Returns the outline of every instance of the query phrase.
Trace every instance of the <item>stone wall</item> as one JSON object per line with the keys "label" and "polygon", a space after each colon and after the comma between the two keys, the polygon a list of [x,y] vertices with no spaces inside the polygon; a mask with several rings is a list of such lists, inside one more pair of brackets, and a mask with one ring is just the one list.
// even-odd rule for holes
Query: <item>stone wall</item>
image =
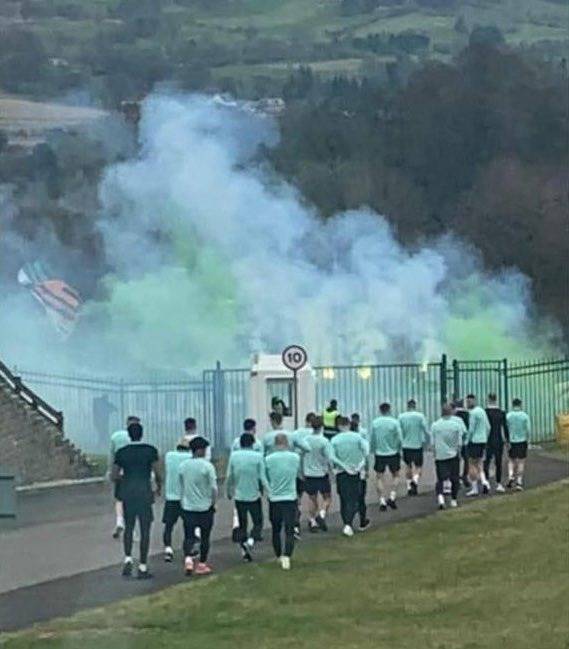
{"label": "stone wall", "polygon": [[73,446],[56,425],[26,402],[0,377],[0,464],[17,475],[17,484],[26,484],[64,479],[72,479],[88,477],[92,472],[91,466],[81,451]]}

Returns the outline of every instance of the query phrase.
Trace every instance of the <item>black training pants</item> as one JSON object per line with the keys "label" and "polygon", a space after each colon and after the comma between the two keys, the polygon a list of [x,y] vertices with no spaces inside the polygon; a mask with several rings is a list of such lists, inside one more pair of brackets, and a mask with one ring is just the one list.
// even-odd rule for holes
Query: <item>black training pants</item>
{"label": "black training pants", "polygon": [[444,493],[444,483],[447,479],[451,481],[451,495],[452,499],[456,500],[458,493],[460,481],[460,462],[458,457],[448,459],[435,461],[437,482],[436,483],[436,494],[440,495]]}
{"label": "black training pants", "polygon": [[132,556],[133,538],[134,531],[137,519],[139,521],[140,535],[140,563],[146,564],[148,556],[150,543],[150,532],[153,519],[152,503],[130,499],[124,499],[123,506],[125,525],[124,536],[123,540],[125,556]]}
{"label": "black training pants", "polygon": [[342,472],[337,475],[337,488],[340,499],[340,511],[343,524],[352,526],[354,517],[359,508],[361,489],[361,480],[359,475],[352,475]]}
{"label": "black training pants", "polygon": [[200,562],[205,563],[208,557],[210,546],[210,538],[214,520],[214,509],[212,508],[204,512],[199,512],[184,510],[182,512],[182,516],[184,528],[184,553],[186,557],[190,555],[196,542],[195,531],[196,527],[200,529],[200,553],[199,558]]}
{"label": "black training pants", "polygon": [[502,466],[503,444],[496,445],[487,445],[486,450],[483,468],[487,478],[488,478],[491,460],[494,459],[496,470],[496,482],[501,484],[502,478]]}
{"label": "black training pants", "polygon": [[260,497],[257,501],[235,501],[239,525],[237,538],[237,542],[242,543],[248,539],[248,515],[250,515],[253,523],[251,535],[254,540],[258,541],[262,540],[263,517],[262,504]]}
{"label": "black training pants", "polygon": [[283,556],[282,547],[282,532],[283,526],[285,539],[284,548],[284,556],[291,557],[294,550],[294,530],[297,508],[297,500],[290,501],[278,501],[269,503],[269,516],[272,528],[272,541],[274,552],[277,557]]}
{"label": "black training pants", "polygon": [[367,484],[367,479],[360,479],[360,489],[358,503],[358,508],[360,523],[361,525],[367,518],[367,508],[366,504]]}

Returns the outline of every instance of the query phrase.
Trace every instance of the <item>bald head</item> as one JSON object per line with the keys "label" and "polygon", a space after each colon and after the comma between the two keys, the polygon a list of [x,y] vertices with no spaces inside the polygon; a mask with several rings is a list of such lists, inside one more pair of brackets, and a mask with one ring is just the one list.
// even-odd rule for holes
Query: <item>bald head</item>
{"label": "bald head", "polygon": [[288,439],[287,435],[283,433],[280,433],[275,436],[275,447],[278,449],[288,449],[289,445],[288,443]]}
{"label": "bald head", "polygon": [[442,416],[444,417],[448,417],[452,415],[453,413],[453,407],[451,404],[445,403],[442,407]]}

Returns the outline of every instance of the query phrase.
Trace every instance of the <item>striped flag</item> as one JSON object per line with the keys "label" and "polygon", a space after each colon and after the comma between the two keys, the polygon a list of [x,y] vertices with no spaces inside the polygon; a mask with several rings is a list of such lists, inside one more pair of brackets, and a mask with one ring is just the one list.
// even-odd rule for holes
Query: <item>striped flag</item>
{"label": "striped flag", "polygon": [[37,301],[42,305],[56,329],[63,338],[67,338],[75,328],[82,304],[79,293],[62,280],[52,278],[48,269],[38,261],[24,265],[18,273],[18,280],[21,285],[26,287]]}

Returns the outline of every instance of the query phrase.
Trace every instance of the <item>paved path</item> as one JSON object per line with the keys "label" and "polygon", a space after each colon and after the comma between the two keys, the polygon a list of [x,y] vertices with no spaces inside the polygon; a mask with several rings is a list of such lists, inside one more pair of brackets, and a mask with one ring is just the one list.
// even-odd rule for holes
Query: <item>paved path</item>
{"label": "paved path", "polygon": [[[79,610],[158,590],[184,580],[180,563],[164,564],[158,556],[150,561],[156,578],[148,582],[121,579],[118,573],[121,556],[121,544],[110,539],[113,519],[108,486],[88,485],[20,497],[20,514],[17,521],[2,525],[0,540],[0,630],[6,631],[24,628],[38,622],[69,615]],[[228,537],[231,527],[232,504],[222,499],[218,507],[211,558],[217,571],[230,568],[239,562],[239,554]],[[432,513],[435,509],[434,495],[429,491],[415,498],[403,498],[397,511],[380,513],[376,505],[371,508],[370,515],[374,525],[382,526]],[[526,481],[529,488],[569,476],[569,465],[563,461],[531,454]],[[330,519],[330,533],[311,535],[305,532],[297,551],[302,552],[302,546],[337,535],[341,525],[335,504]],[[266,541],[256,552],[258,561],[271,558],[270,544]],[[160,525],[154,525],[152,549],[153,553],[160,552]],[[426,467],[424,491],[432,488],[433,478],[432,460]],[[369,500],[377,501],[373,491]]]}

